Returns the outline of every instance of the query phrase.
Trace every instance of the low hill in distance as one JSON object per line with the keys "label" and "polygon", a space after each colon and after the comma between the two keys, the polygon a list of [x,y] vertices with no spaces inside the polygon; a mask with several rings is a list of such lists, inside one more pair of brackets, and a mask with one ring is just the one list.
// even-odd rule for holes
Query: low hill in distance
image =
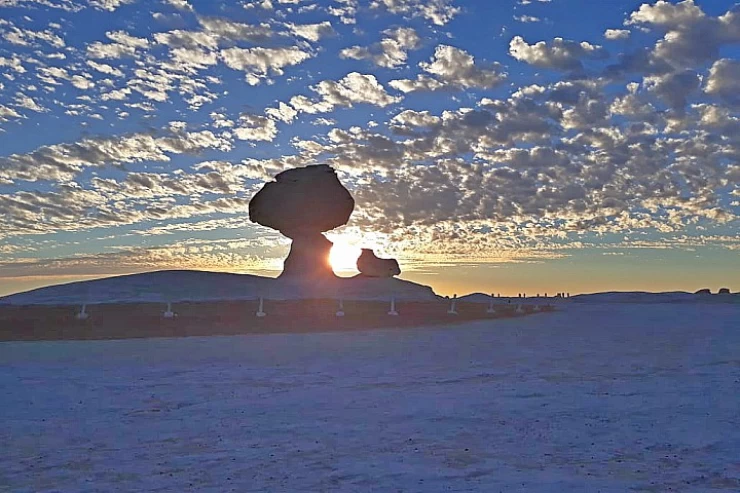
{"label": "low hill in distance", "polygon": [[[113,303],[165,303],[243,300],[255,300],[261,297],[274,300],[320,299],[369,300],[388,300],[392,297],[399,301],[431,301],[444,299],[434,293],[431,287],[395,278],[371,278],[360,275],[350,278],[339,278],[322,281],[300,281],[243,274],[186,270],[166,270],[106,278],[45,287],[0,298],[0,305],[71,305]],[[740,293],[711,294],[705,291],[696,293],[680,292],[651,293],[635,291],[631,292],[611,292],[576,295],[569,298],[542,297],[512,298],[506,297],[494,298],[499,303],[740,303]],[[458,298],[459,302],[488,303],[492,300],[489,294],[472,293]]]}
{"label": "low hill in distance", "polygon": [[340,298],[350,300],[387,300],[394,296],[397,300],[429,301],[439,299],[430,287],[394,278],[370,278],[359,275],[351,278],[338,278],[320,282],[313,281],[305,282],[244,274],[183,270],[167,270],[120,276],[45,287],[0,298],[0,304],[23,305],[75,305],[84,304],[204,301],[253,300],[262,297],[275,300],[330,298]]}

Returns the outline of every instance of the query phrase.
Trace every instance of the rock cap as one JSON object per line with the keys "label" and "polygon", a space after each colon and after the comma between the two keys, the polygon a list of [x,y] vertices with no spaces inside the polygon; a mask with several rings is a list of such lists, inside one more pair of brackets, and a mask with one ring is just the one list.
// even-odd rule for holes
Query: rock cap
{"label": "rock cap", "polygon": [[284,235],[290,238],[329,231],[347,223],[353,211],[355,202],[349,192],[340,182],[334,169],[325,164],[287,170],[276,175],[274,182],[267,183],[252,199],[249,204],[249,216],[251,221],[279,231]]}

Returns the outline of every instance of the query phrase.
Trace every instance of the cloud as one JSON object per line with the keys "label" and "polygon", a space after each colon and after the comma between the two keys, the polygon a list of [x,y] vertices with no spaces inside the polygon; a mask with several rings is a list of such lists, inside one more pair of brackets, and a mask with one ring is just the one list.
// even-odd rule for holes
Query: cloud
{"label": "cloud", "polygon": [[240,140],[263,141],[273,141],[277,134],[277,129],[274,119],[256,115],[243,115],[239,120],[239,125],[233,129],[234,136]]}
{"label": "cloud", "polygon": [[89,4],[93,7],[97,9],[104,10],[111,12],[117,10],[120,6],[133,3],[137,0],[89,0]]}
{"label": "cloud", "polygon": [[21,74],[27,72],[20,58],[16,56],[11,57],[13,58],[8,58],[0,56],[0,67],[9,67],[14,71]]}
{"label": "cloud", "polygon": [[18,107],[30,110],[35,112],[40,113],[48,112],[49,110],[36,102],[33,98],[19,92],[14,99],[14,104]]}
{"label": "cloud", "polygon": [[442,26],[450,22],[456,15],[460,13],[461,9],[452,5],[452,0],[373,0],[370,5],[371,8],[383,8],[392,13],[424,18],[433,24],[438,26]]}
{"label": "cloud", "polygon": [[83,9],[85,7],[79,1],[71,0],[0,0],[0,7],[47,7],[52,9],[56,9],[68,12],[77,12]]}
{"label": "cloud", "polygon": [[450,85],[462,88],[490,88],[501,82],[504,78],[499,65],[495,64],[485,67],[476,66],[474,58],[465,51],[455,47],[444,45],[436,47],[433,59],[429,62],[423,62],[419,65],[424,71],[433,75],[446,85]]}
{"label": "cloud", "polygon": [[187,132],[167,137],[158,137],[145,133],[136,133],[122,136],[86,138],[78,142],[43,146],[29,153],[11,155],[0,159],[0,181],[10,182],[43,180],[65,182],[72,180],[87,167],[97,167],[147,161],[170,161],[170,154],[196,153],[202,150],[210,148],[226,150],[232,146],[229,142],[209,131]]}
{"label": "cloud", "polygon": [[343,78],[337,81],[326,80],[319,83],[313,88],[322,98],[323,101],[334,106],[340,106],[351,107],[355,104],[364,103],[382,107],[397,102],[401,99],[389,95],[373,75],[365,75],[355,72],[351,72]]}
{"label": "cloud", "polygon": [[194,10],[191,4],[186,0],[165,0],[165,3],[179,10],[188,11],[192,11]]}
{"label": "cloud", "polygon": [[[262,237],[241,239],[195,239],[180,241],[170,241],[163,245],[149,247],[119,248],[112,252],[100,253],[82,253],[72,256],[35,259],[8,260],[0,264],[3,279],[9,280],[26,278],[30,276],[58,281],[60,277],[85,275],[104,276],[127,274],[149,271],[157,269],[187,269],[230,272],[239,271],[268,271],[279,272],[288,248],[277,236],[266,233]],[[183,228],[191,231],[207,221],[182,223]],[[226,220],[214,220],[212,223],[234,227]],[[165,232],[169,230],[159,229]]]}
{"label": "cloud", "polygon": [[324,22],[312,24],[304,24],[302,25],[290,23],[286,24],[291,33],[295,35],[313,42],[318,42],[323,37],[331,35],[335,32],[329,20]]}
{"label": "cloud", "polygon": [[415,79],[403,79],[393,80],[389,82],[390,86],[402,92],[407,93],[419,91],[436,91],[448,87],[442,82],[429,76],[420,73]]}
{"label": "cloud", "polygon": [[133,36],[123,31],[106,32],[106,35],[114,43],[93,42],[87,46],[87,54],[89,58],[100,59],[108,58],[113,59],[136,56],[139,50],[146,50],[149,46],[149,40]]}
{"label": "cloud", "polygon": [[713,96],[718,97],[737,107],[740,103],[740,61],[731,59],[722,59],[715,62],[710,69],[708,78],[706,79],[705,92]]}
{"label": "cloud", "polygon": [[265,113],[272,118],[282,121],[286,123],[291,123],[296,117],[298,113],[293,107],[283,102],[279,102],[277,108],[269,108],[265,110]]}
{"label": "cloud", "polygon": [[226,65],[233,69],[246,72],[246,79],[249,84],[256,85],[270,75],[282,75],[285,67],[297,65],[313,56],[295,46],[286,48],[265,48],[261,47],[251,48],[241,48],[235,47],[222,50],[219,55]]}
{"label": "cloud", "polygon": [[[599,45],[555,38],[531,44],[517,35],[508,47],[516,60],[553,71],[537,72],[511,61],[509,73],[455,29],[469,27],[476,10],[463,2],[329,0],[328,4],[253,1],[223,17],[197,15],[185,0],[168,0],[163,8],[180,23],[110,27],[114,17],[84,1],[74,4],[100,21],[105,37],[81,36],[72,15],[43,27],[18,17],[17,25],[0,20],[5,53],[0,58],[0,120],[10,140],[31,129],[18,145],[28,142],[31,150],[0,157],[0,237],[105,228],[111,237],[136,228],[141,234],[164,235],[237,227],[255,183],[287,168],[326,161],[336,167],[359,201],[351,226],[413,254],[423,252],[433,259],[454,255],[507,258],[527,251],[531,259],[546,258],[562,246],[594,248],[585,240],[594,234],[675,237],[693,228],[735,228],[738,222],[740,137],[738,66],[730,46],[739,41],[737,8],[711,15],[694,2],[649,2],[628,14],[625,29],[606,29],[604,39],[630,41],[612,44],[614,58]],[[49,118],[82,135],[74,141],[46,145],[34,126]],[[358,60],[369,70],[328,75],[328,64],[340,56]],[[44,10],[51,3],[71,8],[71,2],[0,0],[0,4]],[[168,253],[141,256],[159,267]],[[363,45],[364,28],[381,33]],[[201,153],[210,161],[193,165],[190,155]],[[112,262],[93,255],[79,262]],[[165,130],[145,130],[177,119]],[[245,150],[254,155],[239,163]],[[244,77],[257,87],[245,89]],[[138,1],[127,12],[147,5]]]}
{"label": "cloud", "polygon": [[97,71],[107,75],[112,75],[118,77],[123,77],[124,73],[120,70],[116,68],[109,65],[103,63],[99,63],[92,60],[87,60],[86,64]]}
{"label": "cloud", "polygon": [[63,48],[67,45],[62,38],[50,30],[39,31],[35,31],[28,29],[22,29],[12,25],[8,30],[4,30],[2,37],[7,41],[14,45],[25,46],[34,45],[41,41],[46,43],[55,48]]}
{"label": "cloud", "polygon": [[607,29],[604,33],[605,39],[613,41],[619,40],[623,40],[628,39],[631,33],[629,30],[621,29]]}
{"label": "cloud", "polygon": [[268,40],[273,36],[273,32],[268,24],[253,25],[235,22],[221,17],[202,17],[198,16],[198,21],[203,28],[205,32],[219,37],[225,40],[262,42]]}
{"label": "cloud", "polygon": [[13,109],[4,105],[0,104],[0,123],[4,123],[9,121],[10,119],[21,118],[22,116]]}
{"label": "cloud", "polygon": [[354,46],[340,51],[340,57],[361,60],[365,59],[370,61],[377,66],[388,68],[394,68],[405,64],[409,50],[419,49],[421,43],[421,39],[413,28],[397,28],[384,31],[385,37],[380,42],[372,44],[368,47]]}
{"label": "cloud", "polygon": [[334,5],[332,5],[327,8],[327,12],[331,15],[339,18],[340,22],[344,24],[356,24],[356,17],[358,6],[358,0],[335,0]]}
{"label": "cloud", "polygon": [[475,88],[488,89],[501,83],[507,77],[500,65],[495,63],[489,64],[476,65],[473,56],[461,49],[446,45],[438,45],[430,62],[421,62],[419,65],[423,71],[431,74],[434,78],[421,74],[415,79],[403,79],[391,81],[389,85],[404,92],[439,90],[445,88],[466,89]]}
{"label": "cloud", "polygon": [[724,45],[740,42],[740,8],[736,6],[727,11],[724,15],[713,17],[706,15],[693,0],[687,0],[674,4],[663,0],[659,0],[654,4],[644,4],[631,14],[626,24],[642,26],[646,28],[665,32],[664,37],[650,50],[647,66],[642,68],[657,72],[694,68],[704,63],[718,59],[720,48]]}
{"label": "cloud", "polygon": [[686,105],[688,97],[693,93],[698,90],[700,83],[700,77],[696,72],[689,70],[685,71],[670,73],[659,76],[649,76],[644,79],[643,84],[648,90],[654,93],[674,110],[682,111]]}
{"label": "cloud", "polygon": [[566,71],[575,71],[583,69],[583,59],[601,60],[606,58],[609,54],[600,46],[591,44],[587,42],[576,42],[557,37],[549,44],[543,41],[530,45],[520,36],[516,36],[510,41],[509,54],[516,59],[538,67]]}
{"label": "cloud", "polygon": [[536,23],[542,21],[539,17],[527,15],[520,15],[518,16],[514,16],[514,19],[519,22],[524,23]]}
{"label": "cloud", "polygon": [[319,95],[319,99],[311,99],[302,95],[291,97],[290,104],[298,111],[312,114],[332,111],[336,107],[352,107],[356,104],[369,104],[382,107],[401,101],[401,97],[390,96],[373,75],[368,75],[352,72],[338,81],[328,80],[322,81],[311,88]]}

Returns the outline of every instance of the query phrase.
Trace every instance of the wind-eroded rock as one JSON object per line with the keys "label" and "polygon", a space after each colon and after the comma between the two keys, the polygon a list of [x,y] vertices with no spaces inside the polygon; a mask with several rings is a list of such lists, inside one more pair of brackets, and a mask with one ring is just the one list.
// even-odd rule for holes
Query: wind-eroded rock
{"label": "wind-eroded rock", "polygon": [[327,165],[313,165],[307,167],[288,170],[277,175],[274,182],[267,183],[252,199],[249,204],[249,215],[251,221],[279,231],[286,236],[292,238],[308,234],[322,233],[346,224],[354,208],[354,200],[347,189],[339,181],[334,170]]}
{"label": "wind-eroded rock", "polygon": [[361,274],[368,277],[392,277],[400,274],[401,272],[398,262],[394,259],[382,259],[377,257],[371,249],[362,249],[362,252],[357,261],[357,267]]}
{"label": "wind-eroded rock", "polygon": [[346,224],[354,208],[354,200],[348,191],[340,182],[334,170],[327,165],[314,165],[288,170],[277,175],[274,182],[267,183],[252,199],[249,204],[250,220],[270,228],[275,229],[293,240],[290,253],[285,262],[282,277],[294,277],[308,280],[332,278],[334,274],[329,263],[329,256],[332,244],[322,233]]}

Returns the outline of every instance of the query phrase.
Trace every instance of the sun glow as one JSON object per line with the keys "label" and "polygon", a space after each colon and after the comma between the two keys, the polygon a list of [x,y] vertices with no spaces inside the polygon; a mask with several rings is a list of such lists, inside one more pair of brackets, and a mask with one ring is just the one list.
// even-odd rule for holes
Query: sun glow
{"label": "sun glow", "polygon": [[336,242],[331,249],[329,259],[330,264],[335,273],[346,272],[357,272],[356,263],[358,258],[361,253],[361,248],[357,246],[345,243]]}

